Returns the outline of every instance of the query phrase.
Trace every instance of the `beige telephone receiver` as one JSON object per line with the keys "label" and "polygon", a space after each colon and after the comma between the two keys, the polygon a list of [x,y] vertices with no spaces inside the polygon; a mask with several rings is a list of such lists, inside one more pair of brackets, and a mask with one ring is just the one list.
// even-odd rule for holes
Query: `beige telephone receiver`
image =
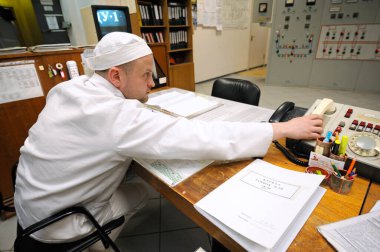
{"label": "beige telephone receiver", "polygon": [[311,114],[313,114],[322,115],[326,113],[327,114],[331,114],[335,112],[335,106],[333,100],[328,98],[324,98],[314,110]]}

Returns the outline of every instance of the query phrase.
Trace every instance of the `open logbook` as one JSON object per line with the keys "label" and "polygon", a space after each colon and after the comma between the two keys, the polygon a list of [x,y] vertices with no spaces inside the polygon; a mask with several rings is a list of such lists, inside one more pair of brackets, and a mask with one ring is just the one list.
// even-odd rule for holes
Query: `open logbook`
{"label": "open logbook", "polygon": [[195,208],[203,215],[248,251],[285,251],[289,246],[312,212],[322,197],[326,190],[319,186],[324,176],[293,171],[276,166],[261,160],[256,160],[239,172],[195,204]]}
{"label": "open logbook", "polygon": [[206,96],[205,96],[191,92],[180,92],[173,90],[167,91],[169,92],[164,92],[159,95],[151,97],[146,104],[150,108],[155,109],[168,114],[175,116],[180,116],[188,118],[192,118],[196,116],[211,110],[221,105],[218,101],[210,99]]}

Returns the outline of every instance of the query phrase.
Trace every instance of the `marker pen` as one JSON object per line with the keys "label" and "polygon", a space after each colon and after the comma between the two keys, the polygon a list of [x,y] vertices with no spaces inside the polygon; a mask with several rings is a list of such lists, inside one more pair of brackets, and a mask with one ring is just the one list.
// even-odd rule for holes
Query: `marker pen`
{"label": "marker pen", "polygon": [[328,143],[329,142],[332,135],[332,132],[330,131],[328,131],[326,136],[324,140],[322,141]]}
{"label": "marker pen", "polygon": [[340,140],[335,140],[332,152],[333,154],[338,155],[338,152],[341,142]]}
{"label": "marker pen", "polygon": [[348,142],[349,139],[347,135],[343,135],[341,141],[341,142],[338,153],[340,155],[345,155]]}

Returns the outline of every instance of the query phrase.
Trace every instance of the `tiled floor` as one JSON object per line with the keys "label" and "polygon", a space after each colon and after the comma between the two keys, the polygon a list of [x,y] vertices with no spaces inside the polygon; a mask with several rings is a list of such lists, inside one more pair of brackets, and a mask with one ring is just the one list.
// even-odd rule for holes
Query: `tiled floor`
{"label": "tiled floor", "polygon": [[[177,251],[195,251],[199,246],[210,252],[210,237],[201,229],[175,208],[172,204],[162,197],[154,189],[150,187],[150,199],[147,205],[129,221],[125,228],[120,235],[116,242],[119,247],[124,251],[147,251],[151,252],[160,251],[166,252]],[[281,87],[264,85],[265,79],[262,69],[258,69],[230,75],[228,77],[238,78],[250,80],[259,85],[261,92],[260,106],[275,109],[283,102],[289,100],[295,102],[297,106],[306,107],[311,106],[315,99],[320,98],[328,97],[340,103],[344,103],[375,110],[379,110],[380,93],[362,93],[346,91],[293,87]],[[0,251],[12,251],[13,242],[16,235],[16,219],[12,218],[5,221],[0,221]],[[211,95],[212,80],[196,84],[196,91],[200,93]]]}

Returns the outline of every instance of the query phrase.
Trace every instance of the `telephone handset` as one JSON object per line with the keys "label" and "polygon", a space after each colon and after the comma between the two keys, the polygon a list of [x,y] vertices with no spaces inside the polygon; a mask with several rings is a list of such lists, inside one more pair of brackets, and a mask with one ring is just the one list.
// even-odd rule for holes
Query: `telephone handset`
{"label": "telephone handset", "polygon": [[335,105],[332,99],[324,98],[313,111],[311,114],[323,115],[324,114],[333,114],[336,110]]}
{"label": "telephone handset", "polygon": [[293,110],[295,106],[296,105],[292,102],[286,101],[288,102],[285,102],[278,107],[271,117],[270,116],[269,122],[275,122],[288,121],[287,114],[288,116],[289,112]]}
{"label": "telephone handset", "polygon": [[[269,119],[269,122],[273,123],[274,122],[281,122],[288,121],[296,117],[302,116],[306,113],[307,109],[305,108],[296,107],[293,102],[287,101],[280,105]],[[286,145],[287,149],[283,146],[277,141],[272,141],[276,146],[290,161],[298,165],[307,166],[309,162],[298,159],[300,157],[307,159],[309,156],[302,153],[296,149],[300,142],[300,140],[288,139],[287,137],[286,141]],[[293,153],[291,154],[288,149]]]}

